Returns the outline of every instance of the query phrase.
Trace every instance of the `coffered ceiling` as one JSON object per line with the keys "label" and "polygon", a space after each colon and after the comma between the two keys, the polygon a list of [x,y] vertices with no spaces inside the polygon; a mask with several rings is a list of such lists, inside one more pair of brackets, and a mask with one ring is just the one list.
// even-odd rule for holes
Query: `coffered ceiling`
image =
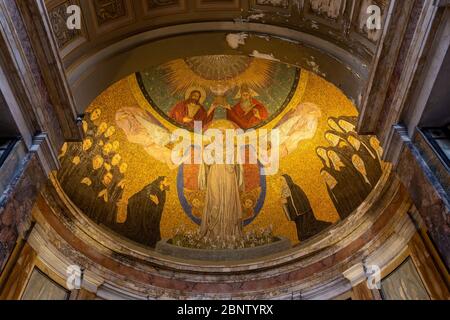
{"label": "coffered ceiling", "polygon": [[[101,48],[131,35],[165,26],[197,22],[216,21],[225,21],[261,23],[285,27],[337,44],[351,53],[366,59],[373,55],[376,43],[382,32],[366,30],[367,7],[372,4],[380,6],[384,15],[388,7],[388,0],[276,0],[129,0],[47,0],[46,2],[53,30],[66,65],[70,65],[81,56],[94,53]],[[82,10],[82,30],[67,30],[66,25],[67,16],[66,9],[71,4],[80,5]]]}

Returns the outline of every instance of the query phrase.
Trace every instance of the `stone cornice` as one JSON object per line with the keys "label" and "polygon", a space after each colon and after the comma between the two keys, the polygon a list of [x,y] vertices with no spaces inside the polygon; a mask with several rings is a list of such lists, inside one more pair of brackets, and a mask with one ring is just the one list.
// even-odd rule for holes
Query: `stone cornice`
{"label": "stone cornice", "polygon": [[[83,216],[64,196],[55,181],[47,187],[34,210],[34,214],[37,224],[31,236],[30,243],[37,252],[43,252],[42,259],[54,264],[53,269],[63,273],[68,264],[77,264],[86,269],[86,289],[95,290],[103,298],[137,298],[142,299],[186,297],[193,298],[201,294],[210,297],[231,298],[244,297],[303,299],[330,298],[345,293],[355,281],[349,279],[347,270],[359,263],[376,262],[383,266],[405,245],[411,236],[412,224],[407,213],[412,206],[406,194],[388,169],[383,181],[365,203],[348,219],[310,241],[289,251],[257,261],[249,261],[230,264],[180,261],[159,255],[149,250],[144,250],[123,239],[118,238],[100,229]],[[50,258],[49,253],[61,258],[56,259]]]}

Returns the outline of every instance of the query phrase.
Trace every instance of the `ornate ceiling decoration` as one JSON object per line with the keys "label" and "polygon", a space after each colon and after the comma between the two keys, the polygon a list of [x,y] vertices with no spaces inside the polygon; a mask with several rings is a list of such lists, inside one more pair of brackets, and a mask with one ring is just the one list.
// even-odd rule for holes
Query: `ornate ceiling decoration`
{"label": "ornate ceiling decoration", "polygon": [[[324,1],[318,0],[297,1],[289,0],[276,1],[266,0],[244,0],[218,1],[198,0],[194,1],[178,0],[144,0],[136,1],[114,0],[47,0],[47,6],[55,34],[58,39],[63,55],[71,54],[70,60],[93,49],[106,41],[122,39],[132,33],[136,33],[169,25],[216,20],[223,21],[251,22],[277,25],[304,32],[337,44],[362,56],[374,53],[375,45],[381,34],[381,30],[370,31],[365,26],[368,16],[366,9],[369,5],[374,4],[380,7],[384,16],[388,5],[388,0],[365,0],[361,1],[345,0]],[[65,25],[66,19],[64,10],[69,4],[80,4],[83,12],[83,32],[71,32],[67,33]],[[86,40],[70,46],[70,44],[80,37]]]}

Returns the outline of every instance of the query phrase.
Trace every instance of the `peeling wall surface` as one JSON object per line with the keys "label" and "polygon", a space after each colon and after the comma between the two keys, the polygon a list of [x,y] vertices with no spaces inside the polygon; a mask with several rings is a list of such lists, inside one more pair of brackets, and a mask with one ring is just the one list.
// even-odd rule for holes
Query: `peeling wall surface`
{"label": "peeling wall surface", "polygon": [[[141,36],[137,36],[128,42],[109,47],[89,58],[85,59],[76,66],[68,70],[68,79],[73,91],[79,113],[83,113],[92,101],[113,83],[133,73],[177,59],[205,55],[242,55],[276,62],[279,61],[314,73],[335,85],[359,108],[360,98],[364,85],[364,81],[368,76],[368,64],[336,46],[325,43],[322,49],[317,49],[310,45],[304,44],[300,39],[287,41],[281,37],[253,32],[222,32],[199,32],[195,34],[168,37],[139,45],[143,40]],[[220,23],[226,29],[233,27],[234,23]],[[263,30],[261,25],[253,25],[255,30]],[[159,33],[153,35],[158,38]]]}
{"label": "peeling wall surface", "polygon": [[320,15],[324,15],[329,18],[334,19],[338,18],[340,15],[342,6],[345,1],[339,0],[311,0],[311,9],[316,13]]}
{"label": "peeling wall surface", "polygon": [[[115,1],[119,5],[110,7],[107,15],[97,10],[96,1],[80,0],[83,13],[83,28],[77,33],[67,33],[61,16],[70,1],[48,2],[47,7],[71,85],[75,95],[87,95],[77,98],[80,112],[84,111],[91,101],[110,85],[129,74],[166,61],[186,56],[213,54],[241,54],[291,63],[316,73],[339,87],[359,108],[359,98],[363,84],[357,84],[358,80],[367,78],[369,65],[375,52],[380,30],[373,31],[366,28],[368,5],[379,5],[382,21],[390,3],[386,0],[364,0],[360,1],[340,0],[279,0],[191,1],[182,0],[167,2],[134,2],[129,6],[126,1]],[[200,37],[192,37],[186,44],[179,41],[177,45],[159,49],[155,47],[140,57],[137,53],[156,40],[164,42],[190,32],[201,33],[215,33],[226,32],[227,38],[204,40]],[[293,44],[280,50],[276,49],[282,41]],[[98,78],[98,83],[91,83],[90,76]],[[266,44],[255,40],[256,36],[266,40]],[[305,59],[301,59],[308,51],[314,51]],[[135,61],[124,61],[132,56]],[[107,84],[103,78],[112,79]]]}

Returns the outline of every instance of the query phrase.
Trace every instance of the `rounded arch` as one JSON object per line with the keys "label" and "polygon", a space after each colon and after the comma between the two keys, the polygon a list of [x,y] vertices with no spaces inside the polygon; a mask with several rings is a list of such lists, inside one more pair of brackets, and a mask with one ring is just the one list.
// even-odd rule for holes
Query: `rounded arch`
{"label": "rounded arch", "polygon": [[[282,27],[256,23],[239,23],[222,21],[184,24],[160,28],[131,36],[101,49],[89,56],[83,56],[73,62],[66,70],[68,80],[74,96],[78,112],[82,114],[92,100],[112,84],[128,75],[148,67],[158,65],[177,58],[202,55],[227,54],[242,54],[273,59],[290,64],[315,72],[337,86],[351,99],[357,104],[365,81],[368,76],[367,62],[341,47],[324,39],[302,32]],[[244,32],[247,36],[243,44],[234,49],[229,45],[226,39],[227,34]]]}

